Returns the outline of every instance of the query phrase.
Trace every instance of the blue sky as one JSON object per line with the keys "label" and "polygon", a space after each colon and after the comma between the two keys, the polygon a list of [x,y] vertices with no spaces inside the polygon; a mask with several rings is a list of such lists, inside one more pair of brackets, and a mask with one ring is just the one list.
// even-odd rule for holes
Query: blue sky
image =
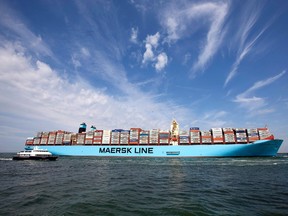
{"label": "blue sky", "polygon": [[169,130],[171,119],[176,118],[182,130],[197,126],[204,130],[214,127],[242,127],[251,128],[268,126],[275,136],[285,140],[280,151],[288,151],[287,135],[288,127],[288,54],[288,0],[268,1],[258,0],[208,1],[139,1],[134,0],[120,1],[96,1],[0,0],[0,151],[17,151],[23,149],[25,139],[39,131],[59,130],[77,131],[80,122],[94,125],[99,129],[106,129],[138,127],[145,129],[160,128]]}

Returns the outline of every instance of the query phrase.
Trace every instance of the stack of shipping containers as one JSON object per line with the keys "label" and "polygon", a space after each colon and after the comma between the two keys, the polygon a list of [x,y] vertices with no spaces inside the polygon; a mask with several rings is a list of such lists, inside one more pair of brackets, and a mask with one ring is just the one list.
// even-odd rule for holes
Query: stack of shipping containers
{"label": "stack of shipping containers", "polygon": [[159,139],[158,141],[159,130],[157,129],[153,129],[149,131],[149,143],[152,144],[158,144]]}
{"label": "stack of shipping containers", "polygon": [[130,128],[129,144],[134,145],[138,145],[139,143],[139,137],[141,129],[142,128]]}
{"label": "stack of shipping containers", "polygon": [[141,130],[140,134],[140,138],[139,143],[141,145],[145,145],[149,143],[149,131],[147,130]]}
{"label": "stack of shipping containers", "polygon": [[[95,130],[93,136],[93,144],[100,145],[98,144],[102,144],[102,140],[103,130]],[[109,137],[108,144],[110,143],[110,131],[109,133]]]}
{"label": "stack of shipping containers", "polygon": [[47,145],[48,142],[49,132],[43,132],[41,136],[40,146],[41,145]]}
{"label": "stack of shipping containers", "polygon": [[159,144],[162,145],[167,145],[169,144],[170,134],[169,130],[163,130],[159,131]]}
{"label": "stack of shipping containers", "polygon": [[204,144],[211,144],[212,142],[211,135],[211,131],[201,131],[201,143]]}
{"label": "stack of shipping containers", "polygon": [[28,145],[33,145],[34,137],[29,137],[28,139],[27,137],[25,144]]}
{"label": "stack of shipping containers", "polygon": [[258,128],[259,135],[260,139],[265,139],[271,136],[271,133],[270,133],[268,128]]}
{"label": "stack of shipping containers", "polygon": [[70,145],[71,144],[72,134],[67,132],[64,134],[63,140],[63,144],[66,145]]}
{"label": "stack of shipping containers", "polygon": [[237,143],[247,143],[247,136],[246,129],[244,128],[236,128],[235,131],[236,135],[236,139]]}
{"label": "stack of shipping containers", "polygon": [[64,135],[64,131],[57,131],[57,133],[55,143],[57,145],[62,145],[63,143]]}
{"label": "stack of shipping containers", "polygon": [[42,136],[42,132],[39,132],[36,134],[36,138],[35,136],[33,140],[33,145],[40,145],[41,138]]}
{"label": "stack of shipping containers", "polygon": [[[171,136],[169,130],[158,130],[160,129],[143,130],[140,128],[132,128],[128,130],[117,129],[113,130],[96,130],[95,127],[91,127],[91,131],[79,133],[73,133],[64,131],[38,132],[34,138],[27,138],[26,145],[84,145],[128,145],[145,145],[149,144],[154,145],[169,145]],[[213,128],[209,131],[200,131],[198,127],[191,127],[189,131],[185,130],[180,130],[178,140],[180,145],[199,144],[209,144],[216,143],[214,144],[229,143],[244,143],[271,138],[272,134],[270,133],[268,128],[254,128],[250,129],[240,128],[232,129],[234,128]]]}
{"label": "stack of shipping containers", "polygon": [[253,142],[259,140],[259,137],[257,128],[252,128],[254,129],[247,129],[248,139],[249,142]]}
{"label": "stack of shipping containers", "polygon": [[129,139],[129,130],[122,130],[120,133],[120,144],[123,145],[128,145]]}
{"label": "stack of shipping containers", "polygon": [[[193,144],[200,144],[201,140],[200,135],[200,131],[199,127],[191,127],[190,130],[190,143]],[[210,140],[211,138],[211,133],[210,135]]]}
{"label": "stack of shipping containers", "polygon": [[213,128],[211,129],[212,133],[213,143],[223,143],[224,141],[223,135],[222,128]]}
{"label": "stack of shipping containers", "polygon": [[189,132],[186,130],[180,130],[179,133],[179,144],[184,145],[190,144],[189,143]]}
{"label": "stack of shipping containers", "polygon": [[[111,139],[111,130],[103,130],[102,143],[102,145],[108,145],[112,142],[110,141]],[[100,136],[100,132],[98,135]]]}
{"label": "stack of shipping containers", "polygon": [[33,144],[36,145],[40,145],[41,138],[39,137],[35,137],[33,141]]}
{"label": "stack of shipping containers", "polygon": [[46,144],[50,145],[54,145],[55,143],[56,136],[56,132],[55,131],[53,132],[49,132],[48,143]]}
{"label": "stack of shipping containers", "polygon": [[73,145],[77,145],[77,134],[72,133],[74,134],[71,135],[71,144]]}
{"label": "stack of shipping containers", "polygon": [[76,136],[77,144],[79,145],[83,145],[85,142],[85,133],[77,133]]}
{"label": "stack of shipping containers", "polygon": [[111,143],[112,145],[116,145],[120,144],[120,137],[121,129],[115,129],[111,131]]}
{"label": "stack of shipping containers", "polygon": [[88,131],[87,133],[86,131],[85,144],[88,145],[92,145],[93,143],[94,132],[92,131]]}
{"label": "stack of shipping containers", "polygon": [[233,129],[231,128],[223,128],[224,138],[225,143],[235,143],[235,134]]}

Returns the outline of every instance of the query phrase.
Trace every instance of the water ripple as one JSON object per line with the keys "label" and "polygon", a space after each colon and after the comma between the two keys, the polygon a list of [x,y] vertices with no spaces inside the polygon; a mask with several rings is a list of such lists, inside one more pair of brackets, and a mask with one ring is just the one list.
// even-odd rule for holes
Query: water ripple
{"label": "water ripple", "polygon": [[288,168],[288,157],[264,158],[154,158],[107,158],[85,157],[61,157],[55,162],[27,161],[10,161],[8,156],[0,155],[4,160],[0,160],[0,215],[146,215],[285,215],[288,211],[287,204],[288,192],[287,184]]}

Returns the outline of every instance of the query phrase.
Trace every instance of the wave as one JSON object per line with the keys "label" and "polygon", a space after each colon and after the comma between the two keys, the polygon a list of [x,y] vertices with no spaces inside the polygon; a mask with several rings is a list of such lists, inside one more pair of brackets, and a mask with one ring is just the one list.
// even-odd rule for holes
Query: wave
{"label": "wave", "polygon": [[12,158],[0,158],[0,161],[12,161]]}

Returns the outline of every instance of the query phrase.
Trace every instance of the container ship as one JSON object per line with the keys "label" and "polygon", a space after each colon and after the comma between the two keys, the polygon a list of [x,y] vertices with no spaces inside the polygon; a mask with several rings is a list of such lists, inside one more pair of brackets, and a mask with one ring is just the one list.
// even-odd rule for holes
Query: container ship
{"label": "container ship", "polygon": [[86,124],[82,123],[79,128],[78,133],[69,132],[60,130],[47,132],[38,132],[35,137],[27,138],[25,145],[25,150],[30,150],[37,146],[39,148],[46,149],[54,155],[65,156],[82,156],[137,157],[248,157],[275,156],[284,140],[275,139],[267,127],[263,128],[254,128],[250,129],[244,128],[212,128],[209,130],[201,130],[197,127],[192,127],[188,130],[180,130],[177,121],[173,120],[169,130],[164,130],[156,129],[146,130],[139,128],[131,128],[128,130],[121,129],[107,130],[99,130],[92,126],[91,129],[86,131]]}

